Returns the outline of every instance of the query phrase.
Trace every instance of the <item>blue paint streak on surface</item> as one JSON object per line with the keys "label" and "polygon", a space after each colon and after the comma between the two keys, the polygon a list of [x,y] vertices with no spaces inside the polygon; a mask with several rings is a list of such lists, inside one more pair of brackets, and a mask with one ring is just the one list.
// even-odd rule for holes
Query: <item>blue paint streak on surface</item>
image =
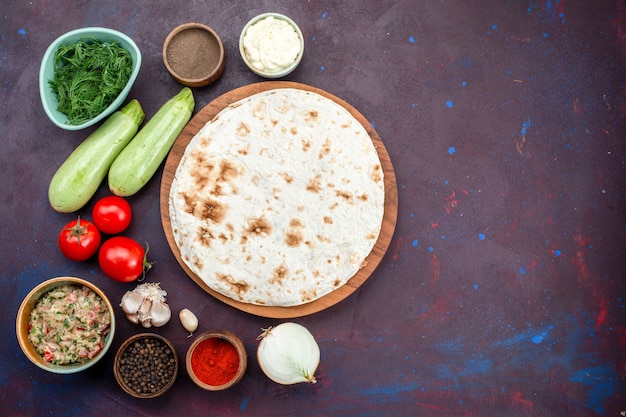
{"label": "blue paint streak on surface", "polygon": [[22,35],[26,35],[26,30],[22,28],[21,27],[18,31],[19,34]]}
{"label": "blue paint streak on surface", "polygon": [[415,43],[415,40],[413,36],[409,36],[409,42],[411,43]]}
{"label": "blue paint streak on surface", "polygon": [[421,384],[418,382],[414,382],[410,383],[402,384],[385,385],[377,386],[361,391],[364,396],[371,397],[378,402],[393,402],[397,401],[399,395],[408,392],[414,391],[420,388]]}
{"label": "blue paint streak on surface", "polygon": [[481,241],[485,240],[485,235],[482,233],[481,232],[478,236],[478,237]]}
{"label": "blue paint streak on surface", "polygon": [[418,239],[414,239],[416,240],[413,240],[412,245],[413,246],[415,247],[418,246],[419,243]]}
{"label": "blue paint streak on surface", "polygon": [[617,392],[619,388],[614,369],[610,366],[592,367],[576,371],[570,379],[571,381],[585,384],[591,386],[591,388],[588,393],[587,407],[597,413],[601,415],[605,413],[605,409],[604,404],[611,396]]}
{"label": "blue paint streak on surface", "polygon": [[456,152],[455,147],[449,147],[447,151],[448,153],[448,154],[452,155]]}
{"label": "blue paint streak on surface", "polygon": [[525,137],[527,133],[529,128],[531,127],[531,124],[530,117],[527,117],[527,120],[522,123],[521,135]]}
{"label": "blue paint streak on surface", "polygon": [[483,358],[481,354],[477,358],[468,360],[464,364],[463,371],[459,373],[459,376],[468,376],[483,375],[488,373],[492,370],[493,364],[491,360]]}
{"label": "blue paint streak on surface", "polygon": [[452,108],[453,106],[453,101],[449,100],[446,102],[446,106],[449,108]]}
{"label": "blue paint streak on surface", "polygon": [[242,399],[240,406],[240,412],[243,412],[246,408],[250,400],[250,398],[248,397],[246,397]]}
{"label": "blue paint streak on surface", "polygon": [[322,15],[322,19],[325,19],[328,15],[328,13],[327,12],[323,12]]}

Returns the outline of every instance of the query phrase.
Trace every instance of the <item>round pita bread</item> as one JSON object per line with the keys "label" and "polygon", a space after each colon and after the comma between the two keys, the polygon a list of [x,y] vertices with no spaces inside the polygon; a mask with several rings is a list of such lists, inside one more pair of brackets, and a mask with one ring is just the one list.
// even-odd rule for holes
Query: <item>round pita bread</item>
{"label": "round pita bread", "polygon": [[364,127],[342,106],[317,93],[288,88],[282,88],[256,94],[230,105],[203,127],[189,143],[178,166],[170,189],[169,210],[173,236],[184,263],[213,290],[240,302],[269,306],[296,306],[316,300],[345,284],[359,269],[377,241],[384,213],[384,178],[378,154]]}

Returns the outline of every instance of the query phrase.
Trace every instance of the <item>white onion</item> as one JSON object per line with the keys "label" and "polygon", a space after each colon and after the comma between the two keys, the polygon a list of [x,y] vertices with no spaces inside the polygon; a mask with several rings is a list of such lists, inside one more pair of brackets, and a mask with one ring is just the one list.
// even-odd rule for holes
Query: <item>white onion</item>
{"label": "white onion", "polygon": [[314,374],[320,362],[320,349],[313,335],[302,325],[291,322],[286,322],[274,327],[267,328],[259,337],[260,341],[257,351],[257,358],[260,366],[265,375],[276,383],[287,385],[304,382],[315,383],[316,379]]}

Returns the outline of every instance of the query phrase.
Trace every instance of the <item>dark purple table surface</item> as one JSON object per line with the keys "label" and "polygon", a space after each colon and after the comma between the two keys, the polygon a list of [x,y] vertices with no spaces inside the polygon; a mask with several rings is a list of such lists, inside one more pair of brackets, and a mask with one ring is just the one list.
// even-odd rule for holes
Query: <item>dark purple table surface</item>
{"label": "dark purple table surface", "polygon": [[[7,1],[0,3],[0,71],[2,111],[0,117],[2,192],[0,210],[2,302],[0,352],[0,414],[10,416],[168,416],[172,415],[325,416],[623,416],[626,411],[625,173],[626,149],[626,4],[623,0],[581,1],[562,0],[270,1]],[[55,213],[48,203],[47,188],[53,172],[90,131],[68,132],[55,127],[46,117],[39,99],[38,70],[44,51],[58,35],[83,26],[106,26],[129,34],[143,51],[143,66],[129,97],[140,100],[148,117],[181,88],[167,73],[160,55],[166,33],[179,24],[195,20],[212,26],[224,40],[228,58],[224,74],[213,86],[194,89],[197,111],[228,90],[263,80],[245,68],[238,53],[238,35],[249,18],[266,11],[284,12],[301,25],[307,47],[301,67],[285,79],[317,86],[351,103],[376,127],[391,157],[397,174],[399,201],[397,229],[385,258],[370,279],[348,299],[324,311],[294,320],[307,326],[319,341],[322,357],[316,385],[280,386],[262,375],[255,356],[259,329],[282,321],[249,315],[206,295],[179,267],[166,241],[159,213],[160,170],[144,190],[130,200],[136,215],[127,235],[151,244],[150,256],[157,262],[148,280],[162,282],[174,313],[186,306],[200,317],[200,329],[229,328],[243,339],[250,357],[247,375],[237,386],[225,392],[211,393],[196,388],[182,369],[173,389],[158,400],[131,399],[115,383],[112,368],[114,352],[125,338],[141,331],[118,312],[118,330],[111,350],[100,364],[81,374],[62,376],[46,373],[29,362],[18,348],[13,321],[21,300],[37,283],[54,276],[80,276],[100,285],[115,304],[131,286],[106,279],[94,260],[77,264],[62,257],[55,243],[59,229],[75,215]],[[182,360],[190,341],[176,319],[157,331],[173,341]],[[79,213],[89,218],[93,200]],[[95,197],[110,194],[103,184]]]}

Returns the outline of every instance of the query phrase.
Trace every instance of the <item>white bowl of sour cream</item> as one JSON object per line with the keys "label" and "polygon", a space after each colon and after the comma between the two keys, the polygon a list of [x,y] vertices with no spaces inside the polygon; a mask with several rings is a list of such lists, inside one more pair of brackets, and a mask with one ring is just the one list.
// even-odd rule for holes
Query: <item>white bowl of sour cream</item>
{"label": "white bowl of sour cream", "polygon": [[277,13],[264,13],[252,18],[244,27],[239,38],[239,47],[241,56],[248,68],[256,74],[266,78],[281,78],[291,73],[299,64],[302,58],[304,50],[304,39],[301,31],[297,24],[287,16]]}

